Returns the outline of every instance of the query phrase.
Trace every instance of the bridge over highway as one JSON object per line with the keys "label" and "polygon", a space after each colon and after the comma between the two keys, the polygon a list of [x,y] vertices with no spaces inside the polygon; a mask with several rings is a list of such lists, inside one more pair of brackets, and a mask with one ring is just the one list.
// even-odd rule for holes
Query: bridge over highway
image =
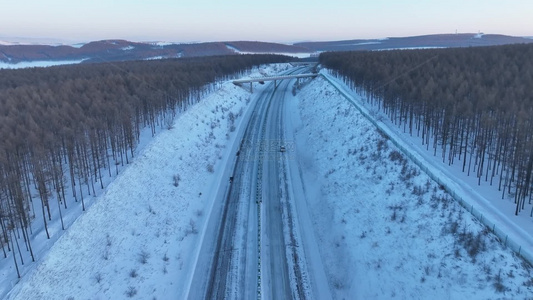
{"label": "bridge over highway", "polygon": [[318,76],[318,73],[308,73],[304,74],[290,75],[276,76],[272,76],[256,78],[245,79],[235,80],[234,79],[233,84],[237,85],[241,85],[246,83],[250,83],[250,88],[252,93],[253,92],[253,88],[252,83],[254,82],[258,82],[262,84],[266,81],[274,81],[275,86],[277,86],[277,81],[279,80],[290,79],[294,79],[314,77]]}

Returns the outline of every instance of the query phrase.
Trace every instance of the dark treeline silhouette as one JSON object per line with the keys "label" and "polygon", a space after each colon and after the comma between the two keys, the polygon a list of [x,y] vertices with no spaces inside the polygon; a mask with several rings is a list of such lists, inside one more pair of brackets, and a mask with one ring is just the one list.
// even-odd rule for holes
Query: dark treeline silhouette
{"label": "dark treeline silhouette", "polygon": [[30,223],[38,214],[44,223],[44,230],[49,239],[48,222],[55,218],[60,218],[63,227],[63,211],[69,207],[68,198],[80,203],[85,211],[84,197],[95,194],[95,189],[103,188],[102,173],[118,173],[118,166],[127,164],[133,155],[142,127],[150,126],[154,135],[157,126],[170,126],[175,113],[198,101],[205,92],[214,87],[214,82],[249,70],[253,67],[261,64],[287,61],[289,57],[273,55],[236,55],[232,56],[174,60],[128,62],[108,64],[95,64],[0,71],[0,178],[0,246],[6,259],[8,251],[13,251],[13,259],[18,272],[17,256],[23,264],[22,249],[26,249],[33,259]]}
{"label": "dark treeline silhouette", "polygon": [[362,93],[370,103],[386,113],[394,123],[403,128],[404,132],[420,137],[423,144],[435,154],[441,153],[443,162],[450,164],[461,163],[463,172],[477,176],[479,185],[482,180],[498,186],[502,198],[508,195],[514,196],[516,215],[525,208],[526,201],[532,203],[533,133],[533,44],[486,47],[398,51],[322,53],[320,62]]}

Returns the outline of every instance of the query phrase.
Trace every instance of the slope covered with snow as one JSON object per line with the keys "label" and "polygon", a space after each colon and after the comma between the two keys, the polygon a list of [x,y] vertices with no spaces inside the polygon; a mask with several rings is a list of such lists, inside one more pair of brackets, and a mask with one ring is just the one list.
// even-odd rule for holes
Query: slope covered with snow
{"label": "slope covered with snow", "polygon": [[506,197],[502,197],[502,191],[498,185],[487,178],[481,180],[462,170],[462,159],[458,158],[458,163],[450,165],[441,157],[444,157],[441,149],[428,150],[428,144],[423,144],[418,134],[408,134],[405,127],[402,128],[393,123],[378,106],[369,104],[364,97],[351,90],[343,81],[333,76],[326,70],[321,70],[322,75],[342,93],[346,99],[355,105],[385,134],[392,139],[395,144],[431,177],[438,182],[458,201],[486,226],[492,229],[501,240],[514,251],[525,257],[531,264],[533,260],[533,233],[529,229],[533,224],[533,219],[528,212],[533,208],[530,204],[526,203],[525,209],[519,214],[515,215],[516,204],[514,202],[515,198],[512,193],[506,193]]}
{"label": "slope covered with snow", "polygon": [[307,85],[299,94],[297,108],[299,119],[295,136],[296,152],[303,174],[308,197],[307,201],[330,286],[335,299],[524,299],[533,297],[532,269],[511,251],[503,246],[491,232],[453,199],[418,167],[410,161],[328,82],[320,77]]}

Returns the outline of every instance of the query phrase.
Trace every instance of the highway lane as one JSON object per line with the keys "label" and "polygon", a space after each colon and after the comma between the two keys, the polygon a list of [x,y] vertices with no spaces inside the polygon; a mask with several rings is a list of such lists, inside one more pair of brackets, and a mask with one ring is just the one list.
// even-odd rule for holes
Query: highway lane
{"label": "highway lane", "polygon": [[263,170],[258,170],[263,173],[263,212],[264,217],[262,222],[264,246],[262,253],[264,258],[264,280],[263,291],[266,299],[293,299],[295,298],[292,292],[289,266],[287,260],[286,247],[287,243],[284,231],[284,224],[283,220],[284,212],[284,207],[282,201],[284,194],[282,190],[283,185],[280,179],[280,165],[282,162],[282,157],[285,153],[280,153],[280,147],[285,146],[286,142],[280,134],[281,128],[281,105],[290,86],[290,80],[283,80],[278,87],[278,92],[274,94],[271,100],[271,109],[268,111],[267,120],[263,128],[266,144],[263,150]]}
{"label": "highway lane", "polygon": [[[259,95],[255,103],[236,158],[231,183],[227,185],[223,199],[216,199],[218,206],[208,222],[208,231],[216,233],[214,241],[203,242],[189,294],[189,299],[251,299],[260,296],[265,299],[306,299],[309,295],[309,289],[303,282],[302,278],[307,276],[304,260],[296,249],[299,243],[295,238],[294,229],[294,208],[291,203],[286,169],[287,165],[279,146],[285,145],[283,125],[283,102],[286,95],[292,91],[294,79],[278,81],[277,86],[270,82]],[[301,73],[305,68],[297,68],[288,73]]]}
{"label": "highway lane", "polygon": [[[250,293],[256,294],[256,291],[242,286],[257,286],[257,258],[252,254],[257,253],[257,217],[249,211],[256,207],[252,197],[254,180],[253,175],[257,173],[257,164],[251,163],[258,160],[256,152],[252,146],[259,143],[259,129],[264,119],[262,115],[275,88],[269,86],[253,102],[252,112],[239,148],[234,167],[231,173],[233,179],[230,183],[228,177],[225,192],[215,199],[215,205],[214,212],[208,221],[207,228],[208,235],[203,242],[189,294],[189,299],[250,299]],[[210,240],[214,235],[216,240]]]}

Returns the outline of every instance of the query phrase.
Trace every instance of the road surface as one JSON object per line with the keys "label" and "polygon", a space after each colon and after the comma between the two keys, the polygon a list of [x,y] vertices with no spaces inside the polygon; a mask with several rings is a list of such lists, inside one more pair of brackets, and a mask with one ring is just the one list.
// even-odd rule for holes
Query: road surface
{"label": "road surface", "polygon": [[[317,249],[313,238],[308,238],[309,232],[305,232],[302,239],[298,217],[298,212],[306,209],[301,201],[297,206],[296,201],[305,197],[294,159],[294,143],[286,138],[284,103],[291,93],[296,80],[287,79],[266,85],[252,104],[252,111],[243,136],[237,151],[232,171],[220,199],[216,199],[216,204],[206,229],[216,239],[203,241],[189,293],[189,299],[307,299],[330,298],[321,262],[316,262],[318,254],[313,252],[313,262],[307,262],[305,253],[311,253],[310,249]],[[309,70],[304,66],[290,70],[287,74],[298,74]],[[286,152],[280,152],[281,145],[286,148]],[[309,220],[304,224],[309,227]],[[309,245],[303,245],[309,240]],[[310,275],[308,269],[312,270]]]}

